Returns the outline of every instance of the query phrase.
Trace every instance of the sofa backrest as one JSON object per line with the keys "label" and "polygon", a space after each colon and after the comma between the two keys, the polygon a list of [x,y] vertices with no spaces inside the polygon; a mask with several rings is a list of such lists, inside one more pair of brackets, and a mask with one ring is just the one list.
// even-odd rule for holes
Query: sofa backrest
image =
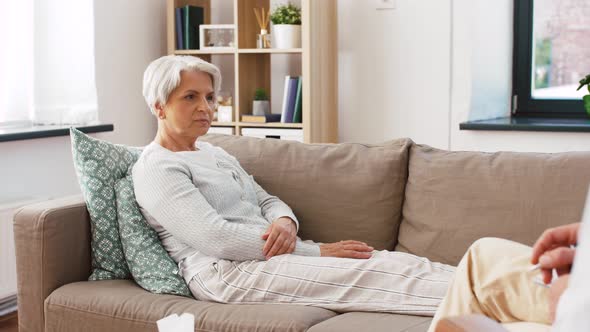
{"label": "sofa backrest", "polygon": [[396,249],[427,257],[432,260],[456,265],[471,243],[482,237],[500,237],[532,245],[545,229],[559,225],[580,221],[590,178],[590,152],[578,152],[547,154],[537,153],[517,153],[505,152],[493,153],[444,151],[421,145],[413,145],[410,151],[408,182],[406,188],[402,222]]}
{"label": "sofa backrest", "polygon": [[408,139],[401,139],[378,145],[348,144],[304,144],[290,141],[221,135],[207,135],[202,139],[224,149],[239,160],[242,166],[267,192],[280,198],[292,208],[300,223],[299,237],[325,243],[350,239],[364,241],[378,249],[394,249],[401,215],[402,202],[407,173],[408,152],[412,141]]}

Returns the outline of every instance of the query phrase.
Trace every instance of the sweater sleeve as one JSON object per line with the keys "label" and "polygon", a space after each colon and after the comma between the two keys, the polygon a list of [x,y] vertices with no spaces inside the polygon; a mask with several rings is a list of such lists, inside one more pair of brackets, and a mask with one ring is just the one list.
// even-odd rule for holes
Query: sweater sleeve
{"label": "sweater sleeve", "polygon": [[261,237],[267,227],[254,225],[246,225],[225,220],[217,212],[209,203],[192,181],[189,169],[178,161],[161,158],[154,162],[147,163],[139,161],[133,171],[133,177],[137,202],[167,230],[176,238],[206,255],[218,258],[238,261],[251,260],[265,260],[262,250],[265,242]]}
{"label": "sweater sleeve", "polygon": [[235,169],[241,173],[242,178],[250,182],[254,189],[262,214],[267,221],[271,223],[278,218],[283,216],[291,218],[295,223],[298,231],[299,229],[299,222],[289,206],[283,202],[277,197],[269,194],[255,181],[253,177],[244,170],[238,160],[223,149],[215,146],[209,145],[216,154],[216,155],[232,164]]}
{"label": "sweater sleeve", "polygon": [[[253,176],[249,175],[241,166],[238,160],[221,148],[215,147],[216,152],[229,161],[244,175],[248,177],[252,184],[256,193],[256,196],[263,215],[266,220],[272,223],[275,220],[281,217],[289,217],[296,223],[297,233],[299,230],[299,222],[292,210],[289,206],[277,197],[269,194],[254,180]],[[314,243],[311,241],[303,241],[298,237],[295,250],[293,254],[304,256],[320,256],[320,252],[319,245]]]}
{"label": "sweater sleeve", "polygon": [[[254,186],[260,207],[265,218],[271,222],[281,217],[285,216],[291,218],[296,223],[297,231],[299,230],[299,223],[290,207],[278,198],[269,194],[259,185],[258,185],[251,175],[250,177]],[[318,245],[310,241],[303,242],[298,236],[294,253],[292,254],[304,256],[320,256],[320,250]]]}
{"label": "sweater sleeve", "polygon": [[281,217],[289,217],[294,221],[296,225],[297,231],[299,230],[299,222],[293,212],[291,208],[277,197],[269,194],[256,182],[252,176],[248,176],[255,190],[257,199],[263,215],[265,219],[271,222]]}

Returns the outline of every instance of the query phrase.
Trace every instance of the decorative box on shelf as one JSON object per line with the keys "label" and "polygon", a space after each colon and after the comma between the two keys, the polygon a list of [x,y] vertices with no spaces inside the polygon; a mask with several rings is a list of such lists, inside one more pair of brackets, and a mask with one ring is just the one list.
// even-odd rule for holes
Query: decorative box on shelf
{"label": "decorative box on shelf", "polygon": [[235,25],[227,24],[203,24],[199,26],[200,44],[200,49],[212,51],[218,50],[220,51],[225,50],[230,51],[234,51],[236,46],[235,37]]}

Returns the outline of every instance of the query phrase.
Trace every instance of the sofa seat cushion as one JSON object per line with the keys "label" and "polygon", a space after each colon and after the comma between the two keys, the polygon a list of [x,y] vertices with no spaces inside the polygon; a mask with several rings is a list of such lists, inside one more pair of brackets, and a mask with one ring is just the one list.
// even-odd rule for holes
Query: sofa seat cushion
{"label": "sofa seat cushion", "polygon": [[380,313],[375,313],[355,312],[342,314],[324,321],[312,327],[308,332],[329,332],[333,331],[346,332],[348,331],[353,332],[361,331],[384,332],[426,332],[432,319],[431,317],[427,317]]}
{"label": "sofa seat cushion", "polygon": [[546,153],[524,153],[502,152],[494,153],[445,151],[421,145],[413,145],[410,152],[408,182],[406,188],[402,222],[400,228],[397,250],[427,257],[432,260],[454,265],[458,263],[470,244],[481,237],[493,237],[504,238],[531,246],[545,229],[556,226],[580,221],[590,180],[590,152]]}
{"label": "sofa seat cushion", "polygon": [[347,143],[337,144],[304,144],[292,141],[223,135],[205,135],[204,140],[222,148],[238,159],[243,168],[269,193],[278,197],[292,208],[300,223],[299,235],[305,240],[327,243],[350,239],[364,241],[379,250],[393,250],[397,237],[407,173],[408,152],[412,142],[408,139],[401,139],[375,145]]}
{"label": "sofa seat cushion", "polygon": [[337,314],[322,308],[291,305],[228,305],[199,301],[180,296],[152,294],[142,289],[131,280],[108,280],[106,281],[87,281],[68,284],[57,289],[45,300],[45,332],[58,331],[62,332],[77,331],[91,332],[96,331],[124,331],[128,332],[141,331],[157,331],[156,321],[171,314],[191,313],[195,315],[195,331],[305,331],[310,327]]}

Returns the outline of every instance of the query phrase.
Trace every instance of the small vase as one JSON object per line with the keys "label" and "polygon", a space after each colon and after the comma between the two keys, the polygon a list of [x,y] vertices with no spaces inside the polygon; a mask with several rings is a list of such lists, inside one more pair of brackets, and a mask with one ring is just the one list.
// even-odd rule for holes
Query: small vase
{"label": "small vase", "polygon": [[590,118],[590,95],[586,95],[583,97],[583,101],[586,112],[586,113]]}
{"label": "small vase", "polygon": [[301,25],[296,25],[278,24],[273,26],[273,31],[272,35],[274,48],[282,49],[301,48]]}
{"label": "small vase", "polygon": [[257,48],[259,49],[270,48],[271,42],[270,34],[257,34],[256,45]]}
{"label": "small vase", "polygon": [[254,100],[252,106],[252,114],[256,116],[263,116],[270,113],[269,101],[267,100]]}

